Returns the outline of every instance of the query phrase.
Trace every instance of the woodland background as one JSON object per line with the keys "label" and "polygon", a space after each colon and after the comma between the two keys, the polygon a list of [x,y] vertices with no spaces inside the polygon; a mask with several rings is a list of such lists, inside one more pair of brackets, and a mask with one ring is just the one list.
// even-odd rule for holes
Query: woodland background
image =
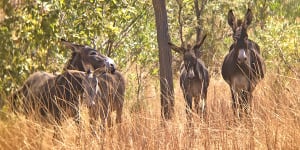
{"label": "woodland background", "polygon": [[[300,90],[299,85],[300,81],[300,0],[294,0],[201,0],[167,0],[166,4],[168,19],[169,34],[173,43],[180,45],[178,14],[180,3],[183,7],[181,14],[184,42],[193,43],[196,39],[196,27],[200,27],[203,34],[207,34],[208,36],[202,48],[202,58],[208,68],[212,78],[210,86],[209,103],[209,112],[215,112],[209,119],[224,118],[217,122],[213,121],[207,125],[200,124],[201,128],[216,129],[206,133],[198,139],[206,139],[204,143],[195,141],[201,146],[214,145],[213,148],[219,147],[228,148],[244,148],[233,140],[242,140],[248,137],[256,137],[253,141],[256,148],[299,148],[300,114]],[[181,56],[172,51],[176,109],[180,109],[168,131],[158,129],[156,124],[159,124],[159,107],[158,88],[159,81],[158,54],[154,10],[151,1],[129,0],[102,0],[96,1],[44,0],[0,0],[0,100],[2,108],[0,129],[3,137],[10,138],[16,143],[20,142],[16,147],[37,148],[35,144],[27,146],[23,139],[32,139],[37,137],[27,137],[26,134],[31,132],[30,128],[25,128],[23,136],[27,138],[16,139],[10,132],[25,124],[29,125],[33,123],[25,119],[21,120],[7,121],[14,117],[10,116],[6,103],[9,95],[18,89],[30,74],[39,70],[59,73],[72,53],[60,44],[61,37],[79,44],[88,45],[97,49],[102,53],[114,59],[119,70],[124,74],[127,83],[125,116],[134,121],[125,121],[124,132],[131,130],[138,131],[131,134],[124,133],[124,137],[132,136],[131,141],[138,141],[138,146],[133,148],[140,147],[154,149],[158,147],[163,148],[184,148],[189,147],[188,137],[195,139],[194,135],[183,136],[181,126],[185,122],[184,103],[178,83],[178,72]],[[248,29],[249,38],[258,43],[267,66],[267,77],[256,90],[257,108],[266,107],[257,110],[256,117],[263,118],[251,129],[258,129],[254,134],[246,132],[249,131],[243,126],[225,128],[221,127],[231,119],[230,97],[226,83],[222,81],[220,74],[221,64],[232,42],[231,29],[227,23],[227,12],[232,8],[236,16],[243,18],[247,8],[251,8],[255,18]],[[110,148],[123,148],[131,144],[128,138],[121,138],[119,142]],[[194,1],[198,1],[201,10],[200,24],[197,23]],[[181,141],[187,139],[182,145],[177,145],[171,141]],[[2,140],[0,145],[9,148],[7,142]],[[62,145],[71,148],[77,147],[72,143]],[[159,140],[170,145],[160,146]],[[143,129],[140,125],[148,127],[149,131]],[[142,115],[143,120],[139,125],[138,121]],[[112,140],[118,135],[114,135],[107,139]],[[239,130],[234,134],[231,129]],[[157,129],[151,134],[152,128]],[[254,145],[250,142],[250,147]],[[256,146],[260,144],[264,146]]]}

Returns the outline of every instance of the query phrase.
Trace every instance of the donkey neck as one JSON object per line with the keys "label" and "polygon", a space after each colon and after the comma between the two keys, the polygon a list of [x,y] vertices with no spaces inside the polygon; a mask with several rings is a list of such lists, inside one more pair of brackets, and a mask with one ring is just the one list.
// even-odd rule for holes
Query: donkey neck
{"label": "donkey neck", "polygon": [[[66,99],[70,99],[77,100],[77,95],[83,93],[83,89],[81,85],[82,81],[82,78],[69,73],[69,72],[66,71],[61,74],[62,75],[57,76],[57,78],[55,82],[57,87],[60,92],[66,92],[61,94],[65,95],[64,94],[66,95]],[[73,99],[74,98],[76,99]]]}
{"label": "donkey neck", "polygon": [[249,74],[250,68],[251,68],[250,64],[244,64],[246,63],[240,64],[239,64],[237,60],[238,54],[238,49],[234,49],[233,44],[230,48],[230,51],[228,55],[227,56],[227,60],[226,60],[228,65],[226,66],[228,66],[226,70],[228,69],[232,71],[229,72],[235,74],[241,73],[244,74],[246,74],[244,73]]}
{"label": "donkey neck", "polygon": [[[194,59],[196,59],[196,63],[190,66],[190,68],[186,68],[186,67],[183,63],[182,66],[182,71],[186,72],[187,75],[188,73],[188,71],[191,70],[194,72],[194,77],[190,78],[186,78],[185,80],[187,80],[192,81],[190,82],[202,80],[203,76],[202,71],[203,71],[202,68],[203,70],[202,66],[204,66],[201,60],[196,58]],[[185,77],[187,76],[186,74]]]}
{"label": "donkey neck", "polygon": [[69,70],[74,70],[85,71],[81,60],[82,59],[80,55],[76,53],[72,53],[72,57],[71,58],[68,62],[66,67],[65,68]]}

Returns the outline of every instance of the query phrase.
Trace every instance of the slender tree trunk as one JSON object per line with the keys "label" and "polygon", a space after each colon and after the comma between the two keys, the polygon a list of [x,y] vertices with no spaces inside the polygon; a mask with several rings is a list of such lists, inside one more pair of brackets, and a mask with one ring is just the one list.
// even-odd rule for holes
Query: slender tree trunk
{"label": "slender tree trunk", "polygon": [[159,52],[160,81],[161,95],[161,114],[162,118],[167,120],[171,119],[174,113],[174,95],[173,82],[171,64],[172,61],[171,52],[170,48],[168,44],[169,38],[168,31],[167,14],[166,9],[165,0],[152,0],[153,6],[154,8],[156,21],[157,37]]}
{"label": "slender tree trunk", "polygon": [[[199,9],[199,0],[194,0],[195,12],[196,17],[197,19],[196,34],[196,43],[197,43],[202,39],[201,37],[203,29],[202,25],[201,16],[203,11],[206,4],[206,1],[208,0],[201,0],[201,5]],[[196,57],[200,58],[201,56],[201,52],[199,51],[196,52]]]}
{"label": "slender tree trunk", "polygon": [[196,34],[196,44],[199,40],[200,42],[201,30],[202,30],[201,26],[201,22],[200,18],[201,20],[200,15],[201,15],[199,7],[198,0],[194,0],[195,10],[196,17],[197,19]]}

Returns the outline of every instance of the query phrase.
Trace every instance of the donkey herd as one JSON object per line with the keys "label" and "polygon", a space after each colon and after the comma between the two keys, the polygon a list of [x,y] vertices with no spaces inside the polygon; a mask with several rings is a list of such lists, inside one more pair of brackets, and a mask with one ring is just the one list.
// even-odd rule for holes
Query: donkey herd
{"label": "donkey herd", "polygon": [[[33,73],[25,82],[23,86],[10,97],[12,110],[16,113],[21,113],[25,116],[39,118],[54,125],[55,132],[54,137],[60,140],[60,128],[63,120],[72,117],[80,129],[80,104],[83,103],[87,106],[90,119],[90,125],[93,135],[100,129],[112,126],[111,116],[111,112],[116,111],[116,123],[122,123],[122,112],[124,100],[125,88],[125,80],[121,73],[116,69],[112,59],[101,54],[96,50],[87,46],[74,44],[63,39],[60,41],[64,46],[72,51],[72,56],[66,64],[63,73],[56,75],[41,71]],[[252,101],[252,93],[260,80],[264,78],[265,70],[265,66],[264,61],[260,54],[260,47],[253,41],[248,39],[247,28],[250,24],[253,16],[251,10],[248,8],[244,20],[236,19],[231,9],[228,13],[228,23],[232,29],[233,33],[233,41],[228,53],[225,57],[222,65],[221,72],[223,78],[230,87],[232,98],[232,108],[234,113],[237,118],[241,118],[243,114],[249,114]],[[179,47],[170,42],[168,44],[174,51],[183,55],[183,61],[180,70],[180,86],[182,90],[186,104],[187,121],[192,119],[193,101],[196,113],[201,118],[205,119],[207,115],[206,101],[210,77],[207,69],[200,57],[200,48],[206,38],[206,34],[197,44]],[[101,119],[101,123],[100,128],[96,126],[99,118]]]}

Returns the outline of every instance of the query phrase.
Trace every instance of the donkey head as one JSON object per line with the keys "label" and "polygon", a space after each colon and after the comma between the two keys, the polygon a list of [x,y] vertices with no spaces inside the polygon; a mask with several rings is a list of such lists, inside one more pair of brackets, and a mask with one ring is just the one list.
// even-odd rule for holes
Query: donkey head
{"label": "donkey head", "polygon": [[206,34],[202,39],[202,40],[197,43],[196,44],[192,46],[189,43],[186,47],[180,46],[182,47],[179,47],[170,42],[167,42],[174,51],[179,53],[183,55],[183,64],[187,72],[187,76],[188,78],[192,78],[196,76],[195,69],[196,71],[196,66],[198,57],[195,55],[198,53],[200,53],[200,50],[199,50],[204,41],[206,37]]}
{"label": "donkey head", "polygon": [[228,23],[232,29],[233,31],[233,38],[234,42],[231,48],[234,50],[235,56],[237,60],[238,64],[247,64],[251,62],[249,60],[250,52],[248,49],[248,39],[247,28],[251,23],[253,17],[252,13],[250,9],[248,9],[246,13],[245,17],[243,21],[240,19],[236,20],[232,10],[231,9],[228,13]]}
{"label": "donkey head", "polygon": [[68,65],[66,69],[77,69],[81,71],[96,70],[94,69],[106,67],[109,68],[110,66],[109,62],[107,61],[107,57],[106,57],[102,55],[96,50],[92,48],[87,46],[79,45],[69,42],[63,39],[60,41],[68,48],[72,50],[72,59],[70,60]]}
{"label": "donkey head", "polygon": [[98,82],[98,80],[97,73],[93,72],[89,70],[86,72],[75,70],[66,70],[66,73],[70,76],[63,76],[63,78],[68,82],[66,83],[71,83],[71,86],[69,90],[73,90],[77,88],[78,92],[77,90],[75,94],[79,94],[79,93],[84,95],[84,99],[88,106],[95,104],[96,95],[101,93],[100,92]]}
{"label": "donkey head", "polygon": [[98,79],[96,75],[92,72],[89,69],[88,72],[87,72],[84,80],[82,80],[82,86],[84,90],[86,102],[87,106],[90,107],[96,104],[95,101],[97,96],[96,95],[100,93],[100,90],[98,84]]}
{"label": "donkey head", "polygon": [[88,107],[92,107],[96,105],[96,101],[99,95],[100,96],[101,96],[101,92],[100,90],[99,83],[98,79],[99,75],[106,73],[106,69],[104,68],[99,68],[93,71],[88,71],[85,79],[82,83],[83,87],[83,89],[85,89],[87,104]]}

